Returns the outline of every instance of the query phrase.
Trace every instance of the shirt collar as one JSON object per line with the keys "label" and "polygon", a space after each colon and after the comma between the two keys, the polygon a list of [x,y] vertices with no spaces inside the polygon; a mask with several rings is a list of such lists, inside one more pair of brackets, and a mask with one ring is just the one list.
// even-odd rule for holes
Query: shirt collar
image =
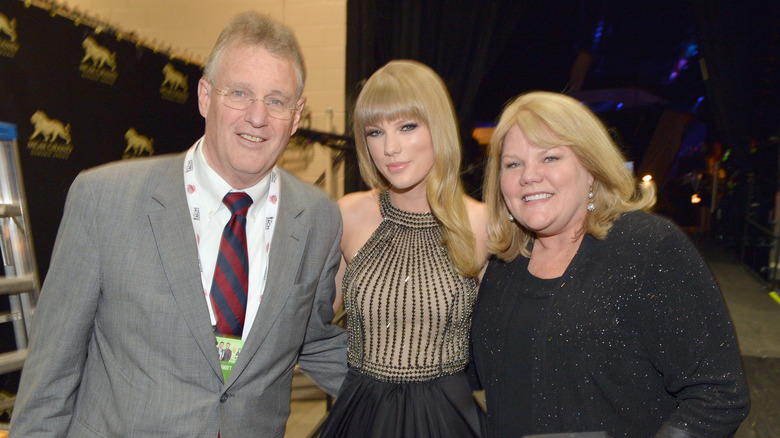
{"label": "shirt collar", "polygon": [[250,207],[249,214],[254,214],[255,209],[263,205],[269,191],[271,174],[276,170],[274,169],[270,172],[255,185],[244,190],[235,190],[218,174],[209,166],[203,154],[202,145],[202,138],[196,146],[195,153],[193,159],[195,179],[200,186],[200,191],[202,206],[207,212],[216,212],[220,208],[226,208],[222,203],[224,196],[230,191],[241,191],[246,193],[253,199],[253,205]]}

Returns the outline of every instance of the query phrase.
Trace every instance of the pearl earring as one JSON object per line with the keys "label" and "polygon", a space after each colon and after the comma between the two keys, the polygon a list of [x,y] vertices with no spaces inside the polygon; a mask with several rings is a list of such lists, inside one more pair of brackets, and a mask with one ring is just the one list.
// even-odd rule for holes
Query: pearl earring
{"label": "pearl earring", "polygon": [[592,202],[595,197],[591,186],[589,190],[589,192],[588,197],[589,201],[587,205],[587,210],[592,213],[595,209],[595,204]]}
{"label": "pearl earring", "polygon": [[510,222],[514,222],[514,218],[512,214],[510,214],[512,213],[508,214],[508,219]]}

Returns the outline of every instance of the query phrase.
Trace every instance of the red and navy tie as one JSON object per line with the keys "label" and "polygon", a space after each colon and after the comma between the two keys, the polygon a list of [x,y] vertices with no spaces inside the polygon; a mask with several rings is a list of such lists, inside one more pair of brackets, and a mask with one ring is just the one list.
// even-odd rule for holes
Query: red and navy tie
{"label": "red and navy tie", "polygon": [[250,196],[243,192],[231,192],[224,197],[223,202],[233,214],[223,231],[210,294],[219,333],[224,335],[241,337],[244,324],[247,303],[248,281],[248,260],[246,231],[247,213],[253,201]]}

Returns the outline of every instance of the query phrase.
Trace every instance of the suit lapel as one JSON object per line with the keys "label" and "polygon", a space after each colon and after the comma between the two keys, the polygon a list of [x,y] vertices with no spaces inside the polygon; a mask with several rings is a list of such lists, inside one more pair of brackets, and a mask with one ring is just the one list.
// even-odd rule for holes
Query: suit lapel
{"label": "suit lapel", "polygon": [[184,154],[168,159],[166,165],[162,171],[159,183],[152,198],[159,203],[159,208],[151,208],[148,215],[162,264],[174,297],[184,318],[201,350],[218,376],[222,376],[219,361],[215,351],[215,339],[203,293],[201,278],[198,268],[197,247],[185,193],[183,176]]}
{"label": "suit lapel", "polygon": [[257,352],[274,325],[290,295],[294,285],[308,237],[308,228],[301,223],[301,216],[305,208],[301,195],[290,180],[291,176],[280,170],[280,194],[278,214],[271,247],[268,276],[261,303],[249,334],[227,383],[234,382]]}

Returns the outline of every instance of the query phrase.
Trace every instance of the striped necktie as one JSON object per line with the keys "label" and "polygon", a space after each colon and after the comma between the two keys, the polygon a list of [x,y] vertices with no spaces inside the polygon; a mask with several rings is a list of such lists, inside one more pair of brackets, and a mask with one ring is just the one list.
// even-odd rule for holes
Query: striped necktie
{"label": "striped necktie", "polygon": [[248,281],[248,261],[246,227],[247,220],[246,215],[253,201],[250,196],[243,192],[230,192],[223,198],[223,202],[231,212],[232,216],[223,231],[218,254],[210,295],[217,323],[217,329],[221,335],[235,336],[240,337],[243,329],[247,303]]}

